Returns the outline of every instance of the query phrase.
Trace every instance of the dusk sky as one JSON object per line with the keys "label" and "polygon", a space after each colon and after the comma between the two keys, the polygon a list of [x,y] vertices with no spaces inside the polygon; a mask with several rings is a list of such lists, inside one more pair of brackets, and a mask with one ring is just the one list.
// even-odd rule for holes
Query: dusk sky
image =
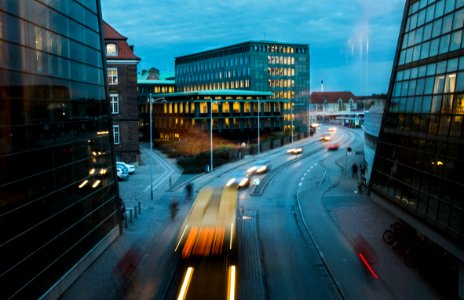
{"label": "dusk sky", "polygon": [[174,72],[175,57],[248,41],[272,41],[310,44],[310,91],[321,91],[321,79],[324,83],[324,91],[351,91],[356,95],[361,96],[387,92],[398,38],[405,0],[267,0],[237,0],[233,1],[213,0],[171,0],[167,1],[151,0],[102,0],[103,19],[128,39],[128,43],[135,46],[135,54],[142,59],[138,66],[138,71],[155,67],[164,72]]}

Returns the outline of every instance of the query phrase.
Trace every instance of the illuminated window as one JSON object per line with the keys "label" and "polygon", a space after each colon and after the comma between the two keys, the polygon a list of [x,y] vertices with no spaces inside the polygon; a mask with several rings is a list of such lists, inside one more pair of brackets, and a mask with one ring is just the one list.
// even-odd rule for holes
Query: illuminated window
{"label": "illuminated window", "polygon": [[118,45],[114,44],[110,43],[112,44],[107,44],[106,47],[106,55],[109,56],[116,56],[118,55],[117,46]]}
{"label": "illuminated window", "polygon": [[113,85],[119,84],[118,83],[118,72],[117,68],[108,68],[108,84]]}

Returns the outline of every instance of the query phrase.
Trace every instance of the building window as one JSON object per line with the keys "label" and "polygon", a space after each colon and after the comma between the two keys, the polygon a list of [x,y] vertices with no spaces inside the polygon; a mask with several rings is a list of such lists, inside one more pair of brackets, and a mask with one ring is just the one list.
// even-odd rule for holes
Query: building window
{"label": "building window", "polygon": [[113,125],[113,134],[114,144],[120,144],[120,129],[119,125]]}
{"label": "building window", "polygon": [[119,95],[117,94],[110,94],[111,115],[112,114],[119,114]]}
{"label": "building window", "polygon": [[106,47],[106,55],[109,56],[116,56],[118,55],[117,46],[118,45],[114,44],[110,43],[112,44],[107,44]]}
{"label": "building window", "polygon": [[119,84],[118,83],[118,72],[117,68],[108,68],[108,84],[113,85]]}

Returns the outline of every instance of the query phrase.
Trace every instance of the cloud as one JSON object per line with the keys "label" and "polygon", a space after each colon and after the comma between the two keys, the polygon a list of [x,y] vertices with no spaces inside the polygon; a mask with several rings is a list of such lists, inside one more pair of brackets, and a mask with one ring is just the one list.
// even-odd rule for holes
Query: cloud
{"label": "cloud", "polygon": [[102,0],[102,11],[104,19],[122,34],[128,37],[129,43],[135,45],[135,52],[142,60],[139,66],[143,68],[154,66],[166,71],[172,71],[174,67],[174,57],[252,40],[271,40],[283,42],[308,43],[311,48],[311,67],[316,70],[326,67],[331,69],[349,67],[364,63],[368,58],[370,65],[376,62],[393,61],[405,0],[314,0],[310,1],[290,0],[238,0],[234,1],[216,0],[172,0],[168,1],[152,0]]}

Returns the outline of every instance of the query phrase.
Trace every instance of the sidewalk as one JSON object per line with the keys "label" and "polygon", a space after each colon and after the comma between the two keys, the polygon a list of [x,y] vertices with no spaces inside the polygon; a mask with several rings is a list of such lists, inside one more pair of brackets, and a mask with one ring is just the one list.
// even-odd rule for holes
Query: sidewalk
{"label": "sidewalk", "polygon": [[[406,266],[402,257],[396,255],[392,249],[383,241],[382,237],[384,230],[389,228],[390,224],[397,221],[396,217],[378,205],[364,193],[360,194],[357,190],[358,178],[352,178],[351,171],[351,164],[349,164],[346,175],[341,177],[339,184],[322,193],[319,200],[324,210],[332,220],[338,231],[340,241],[335,241],[352,253],[332,253],[336,257],[344,257],[343,262],[334,263],[329,256],[335,246],[333,242],[321,243],[320,239],[329,234],[326,227],[320,226],[310,226],[323,255],[327,255],[326,260],[330,261],[328,265],[333,276],[339,283],[349,299],[354,299],[352,295],[362,296],[367,299],[375,295],[375,299],[443,299],[436,290],[422,277],[417,269]],[[357,259],[354,248],[359,238],[363,238],[375,254],[375,260],[372,266],[379,277],[378,281],[372,280],[371,286],[364,286],[366,281],[343,278],[351,275],[346,272],[351,259]],[[329,164],[326,168],[338,168],[342,171],[346,158],[342,156],[334,162]],[[303,211],[304,217],[308,220],[315,217],[316,212],[311,213]],[[317,209],[315,205],[302,204],[303,209]],[[357,287],[351,287],[343,286],[343,282],[354,284],[362,284]],[[350,162],[359,164],[362,160],[362,156]],[[360,276],[372,276],[366,272]],[[364,268],[359,263],[359,269]],[[372,193],[370,197],[377,197]],[[323,229],[325,232],[316,232]]]}
{"label": "sidewalk", "polygon": [[[128,224],[121,235],[98,257],[60,298],[68,300],[99,299],[122,299],[124,291],[113,272],[114,268],[129,249],[137,249],[141,256],[149,247],[153,240],[157,239],[170,221],[168,205],[172,196],[180,197],[179,192],[168,192],[171,185],[180,179],[182,173],[172,161],[164,157],[162,153],[155,151],[151,168],[148,150],[141,145],[141,165],[137,166],[134,174],[126,181],[119,181],[120,196],[125,203],[127,213],[126,220]],[[153,201],[150,194],[150,181],[153,177]],[[130,217],[132,213],[132,223]]]}

